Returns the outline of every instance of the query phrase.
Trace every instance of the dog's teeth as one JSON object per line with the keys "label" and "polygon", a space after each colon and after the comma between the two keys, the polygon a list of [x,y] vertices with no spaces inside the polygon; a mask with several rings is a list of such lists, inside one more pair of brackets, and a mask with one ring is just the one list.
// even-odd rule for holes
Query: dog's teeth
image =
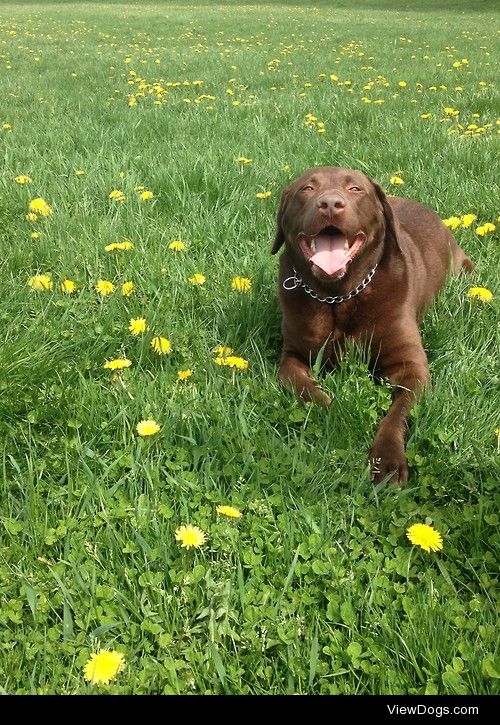
{"label": "dog's teeth", "polygon": [[311,251],[314,253],[316,253],[316,244],[314,239],[312,239],[310,245]]}
{"label": "dog's teeth", "polygon": [[344,245],[344,251],[346,251],[346,253],[349,249],[349,244],[347,239],[346,238]]}

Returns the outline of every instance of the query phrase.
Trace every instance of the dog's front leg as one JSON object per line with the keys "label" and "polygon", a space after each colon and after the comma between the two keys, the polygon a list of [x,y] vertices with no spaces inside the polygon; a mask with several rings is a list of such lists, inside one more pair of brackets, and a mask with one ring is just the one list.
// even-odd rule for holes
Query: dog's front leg
{"label": "dog's front leg", "polygon": [[417,394],[424,387],[430,385],[430,375],[426,356],[422,346],[419,332],[416,323],[410,334],[404,337],[396,334],[389,336],[392,342],[391,346],[380,349],[376,369],[377,374],[386,379],[394,386],[392,397],[392,405],[380,424],[369,454],[374,484],[379,483],[387,476],[391,474],[390,483],[405,483],[408,479],[408,467],[405,452],[406,422],[410,409],[415,403]]}
{"label": "dog's front leg", "polygon": [[297,354],[290,352],[284,351],[282,355],[278,376],[283,385],[293,389],[301,400],[306,402],[311,401],[320,405],[329,406],[332,401],[330,397],[322,391],[312,377],[310,366]]}

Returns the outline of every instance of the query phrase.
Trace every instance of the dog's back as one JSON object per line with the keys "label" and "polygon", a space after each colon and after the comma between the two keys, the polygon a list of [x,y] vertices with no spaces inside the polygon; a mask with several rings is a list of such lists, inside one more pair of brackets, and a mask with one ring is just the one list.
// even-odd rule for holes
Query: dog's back
{"label": "dog's back", "polygon": [[444,285],[447,274],[450,270],[456,274],[463,268],[467,272],[473,271],[474,265],[457,243],[453,235],[443,222],[436,212],[417,202],[399,197],[387,197],[394,215],[399,245],[407,258],[411,273],[409,281],[415,295],[415,303],[420,317]]}

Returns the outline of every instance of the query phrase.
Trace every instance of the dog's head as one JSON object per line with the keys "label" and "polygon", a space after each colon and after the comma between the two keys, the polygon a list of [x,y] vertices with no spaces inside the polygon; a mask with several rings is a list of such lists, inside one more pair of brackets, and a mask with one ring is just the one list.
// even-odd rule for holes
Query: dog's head
{"label": "dog's head", "polygon": [[285,242],[298,271],[307,269],[323,284],[333,283],[345,276],[351,263],[361,261],[368,251],[380,244],[397,245],[393,214],[384,192],[378,184],[361,172],[337,167],[321,167],[308,170],[283,191],[277,218],[277,229],[272,251],[274,255]]}

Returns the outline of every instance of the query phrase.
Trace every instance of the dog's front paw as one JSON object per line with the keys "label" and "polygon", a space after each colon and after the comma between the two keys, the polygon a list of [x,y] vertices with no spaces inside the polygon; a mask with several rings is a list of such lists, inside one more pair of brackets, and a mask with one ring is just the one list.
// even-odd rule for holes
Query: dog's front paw
{"label": "dog's front paw", "polygon": [[332,403],[332,398],[326,393],[315,383],[311,380],[306,382],[309,383],[303,387],[299,392],[299,398],[303,403],[312,402],[320,406],[329,407]]}
{"label": "dog's front paw", "polygon": [[317,386],[313,390],[311,394],[311,398],[317,405],[321,405],[325,407],[329,407],[332,403],[332,398]]}
{"label": "dog's front paw", "polygon": [[389,440],[385,440],[375,441],[369,453],[369,457],[372,475],[372,481],[375,486],[385,480],[392,485],[403,485],[408,481],[409,471],[407,461],[403,444],[396,440]]}

